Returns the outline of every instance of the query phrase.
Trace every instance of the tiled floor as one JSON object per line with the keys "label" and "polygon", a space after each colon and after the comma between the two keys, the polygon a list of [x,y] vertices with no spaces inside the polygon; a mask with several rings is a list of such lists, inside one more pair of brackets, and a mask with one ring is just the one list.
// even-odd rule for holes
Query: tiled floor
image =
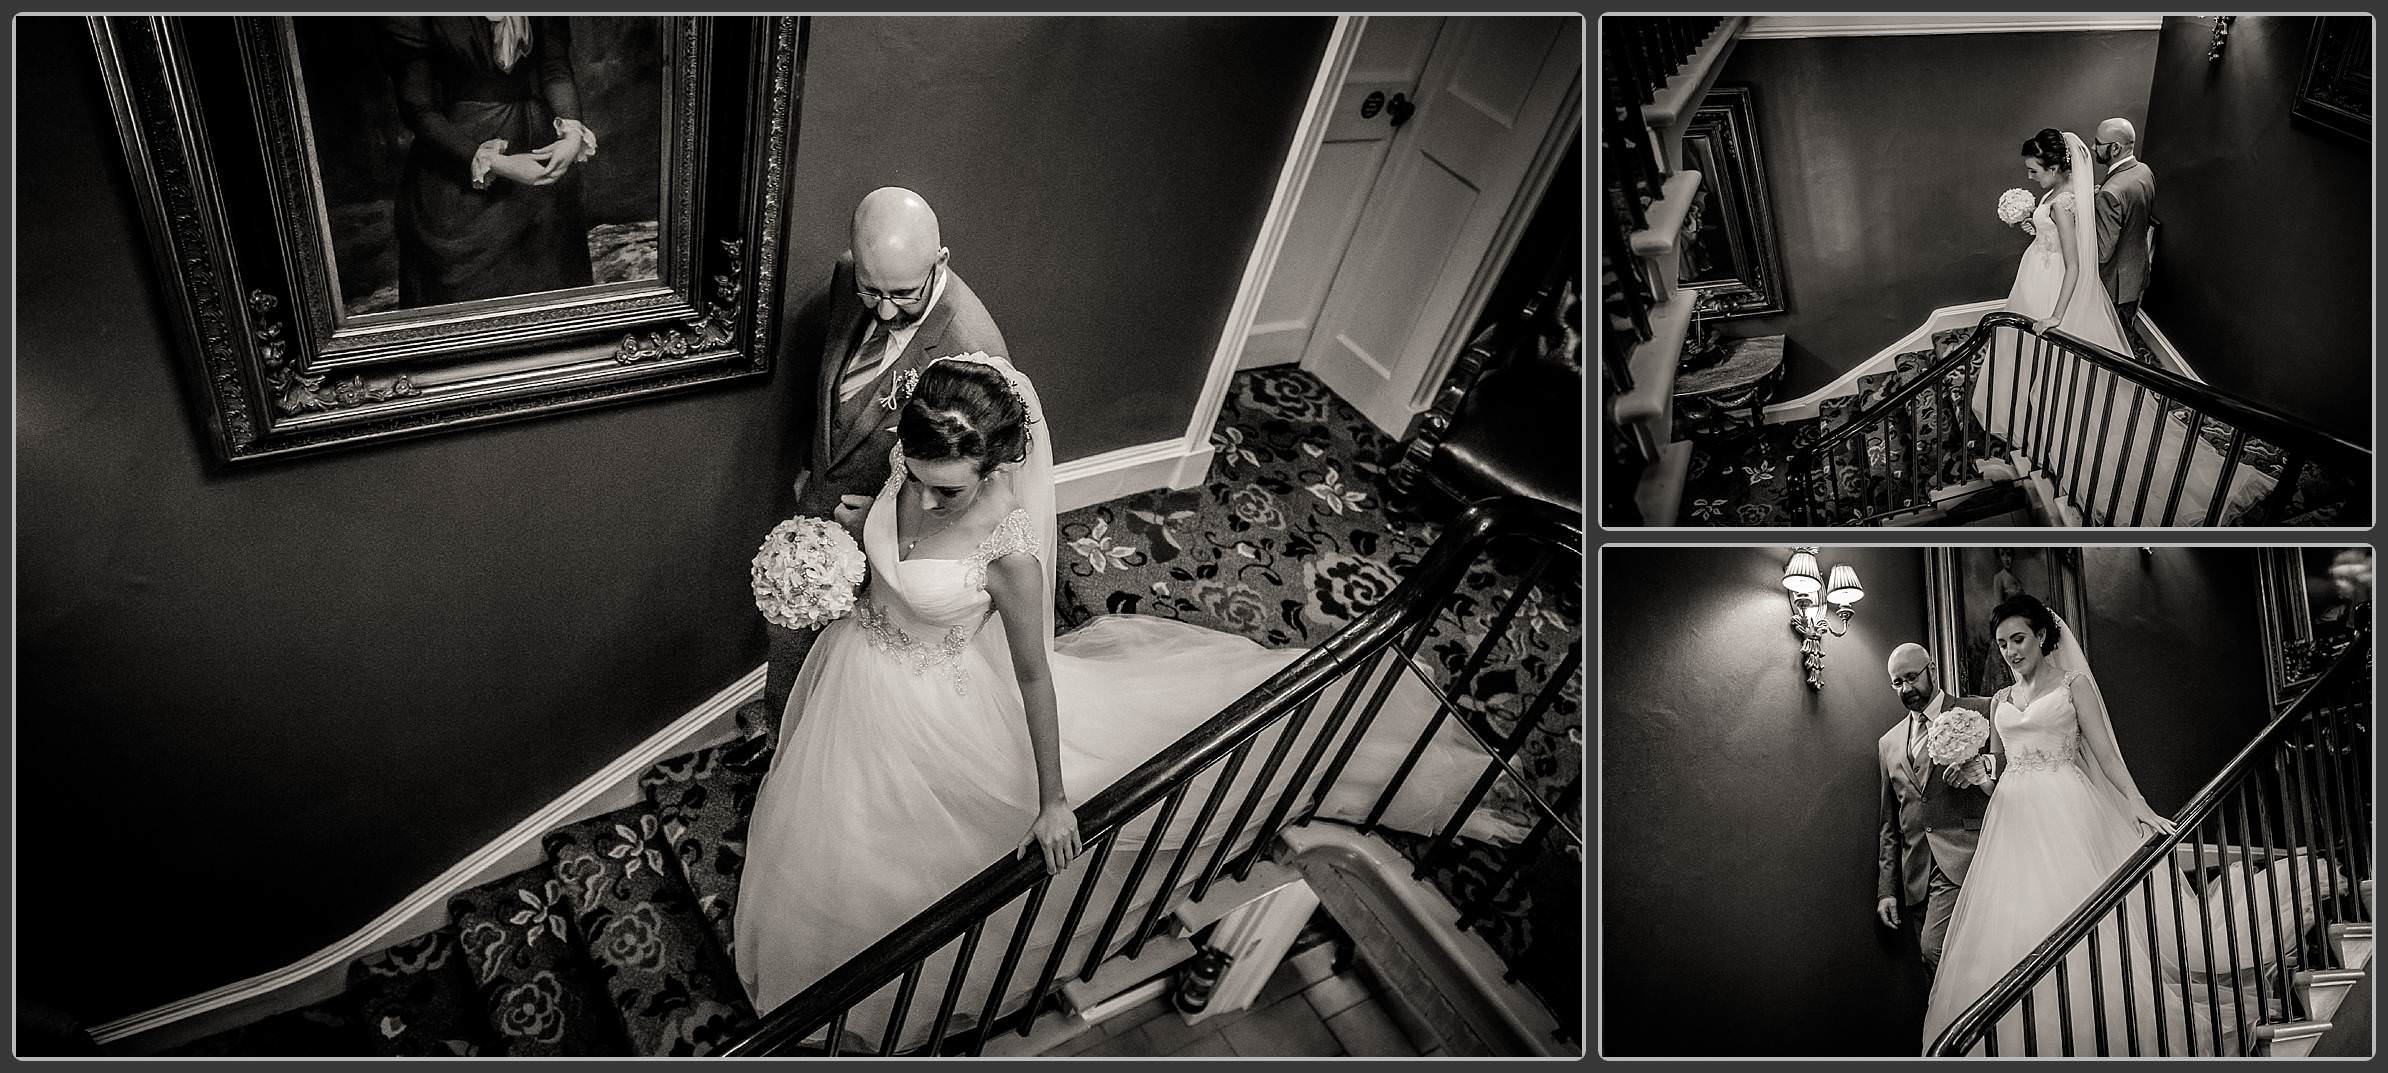
{"label": "tiled floor", "polygon": [[1163,996],[1090,1027],[1044,1052],[1050,1057],[1332,1057],[1336,1056],[1413,1057],[1421,1055],[1364,969],[1355,967],[1336,974],[1331,967],[1331,949],[1320,947],[1285,961],[1248,1008],[1188,1025]]}

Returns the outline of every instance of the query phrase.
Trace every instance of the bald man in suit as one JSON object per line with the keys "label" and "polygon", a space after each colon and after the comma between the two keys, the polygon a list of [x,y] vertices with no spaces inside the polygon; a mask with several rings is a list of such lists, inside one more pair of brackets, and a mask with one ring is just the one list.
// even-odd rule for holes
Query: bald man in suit
{"label": "bald man in suit", "polygon": [[1891,685],[1908,715],[1878,740],[1880,779],[1878,846],[1877,917],[1884,926],[1915,932],[1926,971],[1936,972],[1951,916],[1972,856],[2003,753],[1993,726],[1982,755],[1957,766],[1954,775],[1930,758],[1922,744],[1932,720],[1948,708],[1966,708],[1991,718],[1990,698],[1950,696],[1940,689],[1932,659],[1924,647],[1909,642],[1896,648],[1887,662]]}
{"label": "bald man in suit", "polygon": [[[804,446],[804,465],[794,485],[798,514],[834,518],[866,510],[887,480],[900,399],[895,388],[905,376],[937,358],[975,352],[1010,357],[1003,336],[977,295],[951,266],[935,214],[917,192],[885,186],[863,197],[852,216],[850,249],[835,263],[829,283],[826,342],[816,359],[793,361],[790,367],[813,375],[817,388],[812,432]],[[766,687],[767,729],[776,728],[800,667],[819,630],[791,630],[769,623],[770,653]]]}
{"label": "bald man in suit", "polygon": [[2145,349],[2134,321],[2152,269],[2152,237],[2155,226],[2155,182],[2153,170],[2136,156],[2136,130],[2128,120],[2113,117],[2098,124],[2092,154],[2108,171],[2096,194],[2100,278],[2135,349]]}

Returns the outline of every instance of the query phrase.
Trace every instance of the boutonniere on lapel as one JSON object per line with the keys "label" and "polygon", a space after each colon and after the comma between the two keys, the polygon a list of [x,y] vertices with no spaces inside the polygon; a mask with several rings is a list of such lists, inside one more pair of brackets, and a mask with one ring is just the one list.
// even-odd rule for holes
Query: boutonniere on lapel
{"label": "boutonniere on lapel", "polygon": [[874,401],[889,411],[896,411],[907,401],[917,386],[919,379],[918,369],[906,371],[892,382],[887,394]]}

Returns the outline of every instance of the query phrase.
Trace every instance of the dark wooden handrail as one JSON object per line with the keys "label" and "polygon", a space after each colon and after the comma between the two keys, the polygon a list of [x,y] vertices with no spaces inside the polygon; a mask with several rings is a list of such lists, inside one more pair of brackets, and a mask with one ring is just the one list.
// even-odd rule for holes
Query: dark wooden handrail
{"label": "dark wooden handrail", "polygon": [[2153,835],[2036,948],[1954,1020],[1927,1051],[1928,1057],[1964,1054],[2097,925],[2212,815],[2228,793],[2256,773],[2258,762],[2272,757],[2293,728],[2327,704],[2337,701],[2352,677],[2369,671],[2371,635],[2364,628],[2335,659],[2329,669],[2249,741],[2173,818],[2177,828],[2171,834]]}
{"label": "dark wooden handrail", "polygon": [[[2368,467],[2370,451],[2343,438],[2324,432],[2274,409],[2157,367],[2146,365],[2057,329],[2042,335],[2062,344],[2068,353],[2122,379],[2147,388],[2205,414],[2221,417],[2251,434],[2285,448],[2311,452],[2316,461]],[[2004,326],[2031,333],[2032,320],[2016,313],[1996,312],[1985,315],[1962,344],[1896,392],[1801,449],[1803,454],[1812,454],[1852,436],[1930,388],[1938,379],[1975,357],[1990,338],[1992,329]]]}
{"label": "dark wooden handrail", "polygon": [[[1581,518],[1549,503],[1522,497],[1506,497],[1473,503],[1451,523],[1422,560],[1385,600],[1075,810],[1090,856],[1098,844],[1218,761],[1318,695],[1360,660],[1383,653],[1439,608],[1439,597],[1453,590],[1483,550],[1495,540],[1512,537],[1581,550]],[[1040,859],[1005,856],[799,994],[764,1014],[746,1035],[720,1052],[726,1056],[761,1056],[783,1052],[888,984],[895,969],[926,959],[1048,877]]]}

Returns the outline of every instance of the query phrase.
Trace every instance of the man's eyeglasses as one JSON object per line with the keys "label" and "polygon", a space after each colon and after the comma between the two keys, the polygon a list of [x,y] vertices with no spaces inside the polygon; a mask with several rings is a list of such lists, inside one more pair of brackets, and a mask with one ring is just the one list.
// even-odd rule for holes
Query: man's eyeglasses
{"label": "man's eyeglasses", "polygon": [[908,307],[922,303],[927,299],[937,278],[937,268],[933,267],[931,273],[921,284],[902,293],[890,293],[884,294],[858,288],[855,294],[865,306],[874,307],[883,301],[902,307]]}

